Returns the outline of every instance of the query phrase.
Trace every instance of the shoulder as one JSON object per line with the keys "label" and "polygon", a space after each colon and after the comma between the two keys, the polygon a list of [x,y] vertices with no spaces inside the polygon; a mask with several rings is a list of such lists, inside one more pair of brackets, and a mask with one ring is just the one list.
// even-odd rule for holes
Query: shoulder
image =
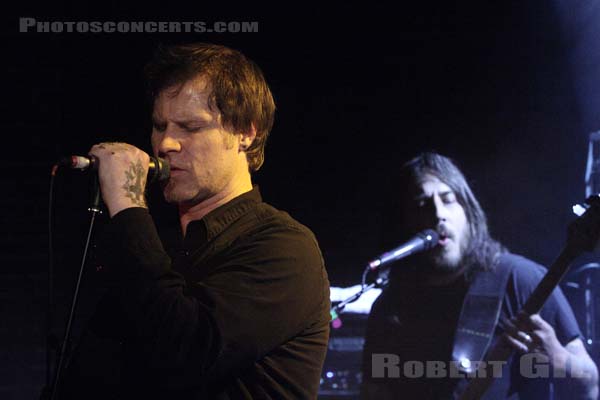
{"label": "shoulder", "polygon": [[244,215],[235,222],[235,228],[236,235],[233,240],[223,244],[225,246],[224,250],[229,253],[236,253],[245,257],[255,257],[257,262],[264,265],[286,263],[289,268],[294,266],[299,267],[303,270],[307,268],[318,270],[322,269],[324,265],[322,254],[315,236],[311,230],[293,218],[288,213],[279,210],[265,203],[260,202],[251,207]]}
{"label": "shoulder", "polygon": [[[513,267],[507,284],[505,301],[510,303],[510,316],[516,315],[517,311],[523,308],[530,296],[547,272],[545,267],[533,261],[522,256],[509,253],[503,256],[499,265],[504,264],[504,268]],[[541,316],[555,326],[556,313],[571,310],[559,286],[557,286],[545,303],[541,311]]]}
{"label": "shoulder", "polygon": [[495,271],[499,275],[508,272],[508,278],[505,289],[504,306],[510,318],[513,316],[523,307],[530,295],[535,289],[547,271],[543,266],[527,258],[520,255],[507,252],[501,255]]}
{"label": "shoulder", "polygon": [[295,219],[286,212],[278,209],[266,203],[259,203],[255,209],[254,207],[253,214],[257,221],[273,227],[277,227],[281,229],[287,229],[313,237],[315,236],[310,229]]}
{"label": "shoulder", "polygon": [[504,268],[502,269],[510,268],[510,271],[512,279],[511,280],[520,286],[536,286],[545,274],[546,274],[547,270],[545,267],[538,263],[520,255],[511,253],[505,253],[501,255],[497,268]]}
{"label": "shoulder", "polygon": [[306,246],[320,252],[316,238],[313,232],[307,227],[290,216],[287,212],[279,210],[272,206],[266,203],[258,203],[245,217],[242,223],[246,225],[244,230],[245,232],[244,236],[249,239],[260,239],[260,238],[273,240],[282,244],[292,244],[297,247],[302,246]]}

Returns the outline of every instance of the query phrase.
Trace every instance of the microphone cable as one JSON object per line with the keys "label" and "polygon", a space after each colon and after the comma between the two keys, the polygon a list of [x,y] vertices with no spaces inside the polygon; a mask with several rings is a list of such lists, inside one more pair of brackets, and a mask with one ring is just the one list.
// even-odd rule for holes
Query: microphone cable
{"label": "microphone cable", "polygon": [[46,349],[45,354],[46,359],[45,362],[46,372],[45,370],[46,383],[41,394],[41,398],[48,399],[52,384],[52,351],[56,346],[56,339],[52,333],[54,314],[54,254],[53,231],[53,205],[54,187],[56,174],[59,167],[58,163],[52,166],[50,176],[48,200],[48,215],[47,219],[48,225],[48,244],[47,289],[47,298],[45,344]]}

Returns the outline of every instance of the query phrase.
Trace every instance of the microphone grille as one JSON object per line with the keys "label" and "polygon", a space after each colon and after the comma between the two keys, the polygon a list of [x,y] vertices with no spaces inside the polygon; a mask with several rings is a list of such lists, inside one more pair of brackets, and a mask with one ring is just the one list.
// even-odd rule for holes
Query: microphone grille
{"label": "microphone grille", "polygon": [[438,243],[439,239],[439,235],[435,230],[431,229],[427,229],[427,230],[422,231],[419,236],[421,236],[424,240],[426,244],[426,248],[429,249],[435,247]]}

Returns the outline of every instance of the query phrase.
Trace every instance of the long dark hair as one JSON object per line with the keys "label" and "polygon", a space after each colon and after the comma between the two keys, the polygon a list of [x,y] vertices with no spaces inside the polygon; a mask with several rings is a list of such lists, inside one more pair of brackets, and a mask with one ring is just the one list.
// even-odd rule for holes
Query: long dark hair
{"label": "long dark hair", "polygon": [[406,227],[403,223],[402,211],[407,209],[409,203],[412,199],[407,198],[413,187],[427,174],[435,176],[447,185],[454,192],[458,202],[464,209],[469,227],[470,241],[465,253],[463,262],[466,263],[467,279],[475,270],[486,270],[493,269],[498,261],[498,257],[507,250],[490,236],[486,216],[463,174],[454,162],[449,158],[433,152],[425,152],[410,160],[402,166],[395,180],[393,191],[388,194],[388,198],[396,199],[387,204],[392,206],[386,212],[386,234],[390,233],[397,238],[406,238],[416,232],[406,232]]}

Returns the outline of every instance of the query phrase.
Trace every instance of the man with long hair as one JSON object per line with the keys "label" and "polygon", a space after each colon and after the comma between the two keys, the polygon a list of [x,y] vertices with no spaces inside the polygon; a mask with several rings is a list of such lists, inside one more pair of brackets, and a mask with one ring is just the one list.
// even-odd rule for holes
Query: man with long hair
{"label": "man with long hair", "polygon": [[[366,399],[446,399],[456,395],[470,367],[456,362],[473,363],[473,359],[456,360],[457,347],[464,346],[456,329],[468,317],[476,321],[475,326],[490,325],[495,340],[503,340],[517,352],[502,370],[498,369],[485,398],[502,399],[517,395],[524,399],[549,399],[553,390],[557,394],[569,393],[573,398],[596,398],[598,391],[598,373],[581,340],[581,334],[572,311],[560,289],[555,290],[539,315],[524,316],[519,311],[545,272],[544,268],[527,259],[511,253],[490,236],[485,214],[462,173],[451,159],[435,153],[423,153],[405,164],[396,178],[394,188],[386,215],[387,233],[396,239],[408,238],[425,229],[434,229],[439,235],[439,242],[433,249],[406,259],[391,271],[388,286],[374,304],[369,319],[364,352],[362,397]],[[543,379],[528,379],[527,362],[532,354],[544,356],[552,375]],[[497,300],[487,311],[483,303],[474,305],[469,292],[482,287],[482,282],[498,291]],[[495,318],[493,305],[497,305],[499,318]],[[493,300],[493,290],[488,293]],[[482,349],[489,348],[489,341]]]}

